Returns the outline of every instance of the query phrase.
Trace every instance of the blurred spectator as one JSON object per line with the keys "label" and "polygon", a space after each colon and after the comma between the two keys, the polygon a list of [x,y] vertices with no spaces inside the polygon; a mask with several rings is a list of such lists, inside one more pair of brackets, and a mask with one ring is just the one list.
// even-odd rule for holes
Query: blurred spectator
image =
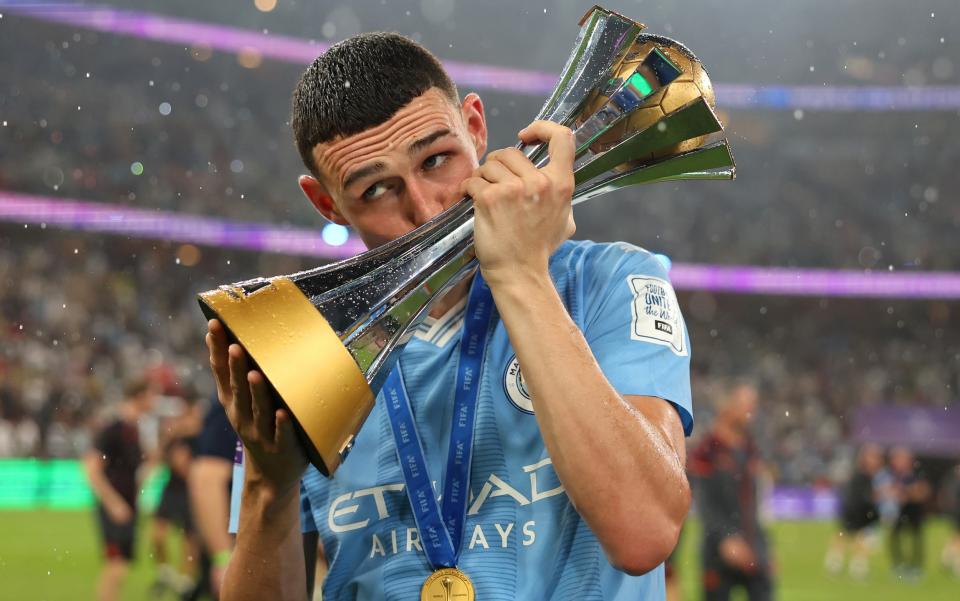
{"label": "blurred spectator", "polygon": [[941,489],[941,505],[951,518],[953,525],[953,533],[944,546],[941,557],[943,565],[956,576],[960,578],[960,464],[957,464],[948,476]]}
{"label": "blurred spectator", "polygon": [[[926,510],[925,506],[930,494],[930,487],[924,476],[917,471],[912,453],[909,449],[898,447],[890,451],[890,464],[900,505],[900,512],[891,534],[891,554],[892,566],[898,575],[911,579],[918,579],[922,573],[924,556],[924,525]],[[908,559],[904,559],[902,544],[905,536],[911,539],[911,553]]]}
{"label": "blurred spectator", "polygon": [[140,489],[138,471],[144,459],[139,436],[139,419],[152,410],[156,394],[146,379],[139,379],[129,383],[119,407],[119,415],[96,435],[94,446],[84,457],[84,466],[97,503],[96,511],[106,558],[97,586],[97,601],[113,601],[119,598],[128,565],[134,556],[138,493]]}
{"label": "blurred spectator", "polygon": [[874,527],[879,521],[879,510],[877,502],[877,492],[874,484],[876,476],[883,467],[884,457],[882,449],[878,445],[867,444],[862,447],[858,453],[856,469],[842,490],[840,508],[840,530],[835,537],[825,559],[826,568],[830,573],[839,574],[843,569],[844,561],[849,553],[849,569],[851,576],[862,580],[867,576],[869,569],[869,556]]}
{"label": "blurred spectator", "polygon": [[[161,596],[169,589],[180,595],[194,588],[196,577],[196,566],[199,555],[198,540],[188,499],[187,480],[195,444],[202,422],[202,409],[192,388],[188,388],[178,398],[176,414],[167,418],[161,427],[160,444],[162,459],[168,470],[168,479],[161,493],[160,500],[154,514],[151,533],[153,557],[157,569],[155,581],[151,589],[153,596]],[[168,539],[172,526],[180,530],[182,545],[180,567],[171,566],[167,551]]]}
{"label": "blurred spectator", "polygon": [[228,523],[230,515],[231,491],[235,455],[241,451],[240,442],[229,421],[221,404],[214,398],[206,415],[198,442],[196,456],[191,466],[188,482],[191,504],[202,543],[201,568],[203,572],[201,582],[211,590],[214,598],[218,597],[221,583],[233,549],[233,538],[228,531]]}
{"label": "blurred spectator", "polygon": [[735,588],[743,588],[751,601],[765,601],[772,598],[772,567],[766,535],[760,523],[758,481],[762,468],[758,450],[752,440],[750,425],[758,408],[758,392],[754,384],[736,383],[725,390],[719,400],[718,414],[710,430],[691,455],[689,470],[692,477],[696,504],[702,520],[703,535],[701,548],[704,600],[709,601],[727,601]]}

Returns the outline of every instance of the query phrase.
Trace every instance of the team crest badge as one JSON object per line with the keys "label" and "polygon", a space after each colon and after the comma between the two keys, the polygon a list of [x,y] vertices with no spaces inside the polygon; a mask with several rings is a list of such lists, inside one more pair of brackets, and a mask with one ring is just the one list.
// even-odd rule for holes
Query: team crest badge
{"label": "team crest badge", "polygon": [[519,410],[526,413],[533,414],[534,410],[531,397],[526,387],[523,375],[517,357],[514,355],[508,363],[504,372],[504,391],[507,397],[514,406]]}

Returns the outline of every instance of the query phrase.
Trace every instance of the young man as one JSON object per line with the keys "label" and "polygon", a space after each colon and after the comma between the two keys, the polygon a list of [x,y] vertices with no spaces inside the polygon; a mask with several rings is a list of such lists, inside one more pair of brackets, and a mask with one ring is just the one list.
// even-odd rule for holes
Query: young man
{"label": "young man", "polygon": [[702,542],[703,581],[704,599],[708,601],[728,601],[734,588],[743,588],[751,601],[767,601],[772,598],[771,564],[766,536],[759,519],[758,478],[761,468],[759,455],[750,433],[750,426],[756,413],[758,402],[758,390],[750,383],[735,383],[725,392],[712,428],[691,455],[690,472],[694,479],[694,489],[703,525]]}
{"label": "young man", "polygon": [[146,379],[138,379],[126,385],[124,399],[120,404],[118,417],[96,435],[93,448],[83,457],[85,470],[97,501],[97,514],[105,551],[106,563],[97,582],[97,601],[111,601],[119,598],[129,561],[133,558],[136,522],[136,508],[138,485],[137,472],[144,458],[139,439],[138,420],[152,409],[156,394]]}
{"label": "young man", "polygon": [[[539,170],[514,148],[494,152],[478,167],[487,143],[483,103],[474,93],[461,98],[434,56],[415,43],[394,34],[364,34],[334,46],[304,73],[293,96],[293,126],[298,146],[310,174],[299,179],[305,195],[327,220],[352,226],[370,248],[381,245],[417,227],[469,194],[475,201],[476,255],[496,309],[485,332],[486,354],[481,367],[465,523],[455,565],[469,576],[478,599],[664,599],[663,562],[674,546],[689,503],[683,433],[693,427],[689,383],[689,340],[664,268],[649,252],[627,245],[564,242],[575,231],[571,211],[573,139],[569,128],[538,121],[519,133],[524,142],[548,142],[551,164]],[[308,524],[319,533],[330,568],[323,585],[323,599],[414,599],[438,564],[427,560],[425,534],[415,521],[391,428],[396,419],[381,398],[358,436],[350,457],[329,482],[310,468],[295,439],[289,415],[270,399],[262,373],[251,369],[242,347],[228,344],[222,324],[212,320],[206,339],[220,399],[248,451],[237,544],[225,579],[223,600],[308,598],[298,510],[302,500]],[[402,351],[399,364],[429,473],[438,494],[451,474],[445,467],[451,431],[465,297],[482,296],[483,287],[466,281],[433,306],[431,323]],[[450,580],[442,580],[437,598],[453,598]]]}

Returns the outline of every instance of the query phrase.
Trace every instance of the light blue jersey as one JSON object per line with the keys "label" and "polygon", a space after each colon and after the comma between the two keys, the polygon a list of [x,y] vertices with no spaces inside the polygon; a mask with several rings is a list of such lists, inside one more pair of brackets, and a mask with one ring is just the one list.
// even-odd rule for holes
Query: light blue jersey
{"label": "light blue jersey", "polygon": [[[610,566],[598,541],[566,496],[548,457],[518,363],[504,327],[496,315],[484,365],[478,403],[470,498],[459,566],[470,576],[481,600],[659,600],[665,597],[663,566],[641,577],[631,577]],[[606,377],[620,394],[662,397],[675,405],[688,435],[693,424],[689,378],[690,342],[664,267],[650,252],[624,244],[566,243],[551,257],[551,273],[563,301],[588,342]],[[432,571],[422,550],[398,463],[393,434],[380,397],[358,436],[352,453],[330,481],[311,467],[303,479],[302,516],[305,530],[318,529],[330,567],[322,592],[325,601],[368,600],[407,601],[418,598],[421,584]],[[403,351],[400,362],[435,490],[440,492],[449,441],[454,383],[464,304],[437,320],[428,320]]]}

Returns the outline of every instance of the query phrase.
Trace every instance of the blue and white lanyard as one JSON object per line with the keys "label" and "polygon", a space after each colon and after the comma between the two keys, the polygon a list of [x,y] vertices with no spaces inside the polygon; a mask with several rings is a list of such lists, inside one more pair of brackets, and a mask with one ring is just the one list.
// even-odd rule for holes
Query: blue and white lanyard
{"label": "blue and white lanyard", "polygon": [[456,378],[452,426],[443,490],[442,507],[437,501],[427,469],[427,465],[399,364],[388,375],[383,391],[408,495],[427,559],[435,569],[456,566],[463,534],[469,492],[470,470],[481,371],[494,302],[490,290],[478,272],[471,288],[466,310]]}

